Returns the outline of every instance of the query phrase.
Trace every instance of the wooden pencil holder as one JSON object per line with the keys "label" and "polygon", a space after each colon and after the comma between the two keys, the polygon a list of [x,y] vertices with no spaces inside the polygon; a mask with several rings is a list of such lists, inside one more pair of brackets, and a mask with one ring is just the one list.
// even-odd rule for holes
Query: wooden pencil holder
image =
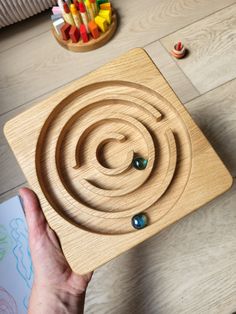
{"label": "wooden pencil holder", "polygon": [[90,35],[89,36],[89,41],[85,44],[81,39],[76,43],[72,43],[72,40],[70,39],[66,41],[62,39],[62,36],[57,34],[54,28],[52,26],[52,33],[59,44],[63,47],[71,51],[78,52],[85,52],[97,49],[97,48],[101,47],[107,43],[113,36],[117,28],[117,14],[113,9],[112,20],[112,21],[108,29],[105,33],[100,33],[100,34],[99,38],[95,39]]}

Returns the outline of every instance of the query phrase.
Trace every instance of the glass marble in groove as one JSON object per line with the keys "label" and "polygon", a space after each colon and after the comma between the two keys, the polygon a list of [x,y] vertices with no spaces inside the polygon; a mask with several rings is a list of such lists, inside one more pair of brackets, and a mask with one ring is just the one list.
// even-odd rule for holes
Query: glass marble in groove
{"label": "glass marble in groove", "polygon": [[146,214],[142,213],[141,213],[139,214],[138,214],[132,217],[132,221],[131,222],[132,226],[136,229],[142,229],[147,226],[148,222],[148,219]]}
{"label": "glass marble in groove", "polygon": [[133,167],[138,170],[144,170],[146,167],[148,163],[148,160],[141,157],[137,157],[133,159]]}

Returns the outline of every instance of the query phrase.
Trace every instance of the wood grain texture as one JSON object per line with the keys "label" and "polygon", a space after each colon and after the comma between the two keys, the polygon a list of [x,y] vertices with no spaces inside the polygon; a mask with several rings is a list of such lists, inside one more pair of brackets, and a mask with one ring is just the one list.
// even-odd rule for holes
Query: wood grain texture
{"label": "wood grain texture", "polygon": [[181,102],[185,103],[190,100],[200,95],[200,94],[192,84],[191,82],[184,74],[171,57],[169,53],[167,53],[163,46],[160,43],[160,41],[156,41],[146,46],[145,45],[145,49],[151,58],[176,94],[181,101]]}
{"label": "wood grain texture", "polygon": [[[103,266],[96,271],[88,291],[85,314],[134,314],[183,314],[230,314],[236,311],[235,291],[236,281],[235,249],[236,245],[235,223],[236,185],[231,190],[211,203],[164,230],[163,232]],[[235,2],[226,0],[208,1],[172,1],[172,0],[137,2],[133,6],[133,1],[120,2],[113,0],[119,10],[121,27],[118,41],[100,53],[96,57],[92,54],[81,60],[73,59],[73,54],[63,54],[49,34],[51,24],[49,16],[37,16],[4,29],[0,30],[0,51],[9,51],[1,54],[1,83],[0,130],[1,155],[0,166],[0,192],[10,191],[0,195],[0,203],[17,193],[17,185],[23,184],[25,179],[7,144],[2,131],[3,126],[6,121],[33,105],[34,99],[44,98],[49,92],[105,63],[114,57],[117,49],[117,55],[132,47],[146,45],[152,41],[167,35]],[[236,130],[235,115],[236,79],[186,104],[187,108],[235,177],[236,171]],[[194,97],[195,91],[186,79],[175,59],[170,59],[166,50],[157,43],[153,43],[148,51],[181,100],[185,102]],[[230,58],[231,51],[226,48],[225,61]],[[228,31],[232,34],[235,27],[232,23]],[[228,69],[224,69],[222,76],[226,77]],[[214,62],[216,68],[221,65],[217,63],[217,56]],[[228,48],[231,43],[224,41]],[[142,19],[137,18],[142,11]],[[162,56],[156,56],[156,50]],[[11,109],[8,115],[3,114]],[[226,63],[231,67],[231,61]],[[131,37],[134,31],[135,37]],[[19,107],[26,102],[25,106]]]}
{"label": "wood grain texture", "polygon": [[185,105],[191,115],[202,130],[210,142],[216,150],[234,177],[236,176],[236,104],[236,80],[234,80],[189,102]]}
{"label": "wood grain texture", "polygon": [[29,40],[34,38],[43,33],[49,30],[51,26],[51,18],[50,20],[51,9],[46,11],[25,20],[9,26],[5,28],[0,29],[0,53],[7,50],[15,47]]}
{"label": "wood grain texture", "polygon": [[[80,80],[75,82],[60,92],[10,121],[5,125],[5,134],[30,184],[39,196],[45,214],[52,228],[57,232],[65,255],[72,268],[77,272],[84,273],[94,269],[130,248],[143,241],[227,190],[232,185],[232,178],[223,164],[147,55],[142,49],[136,49],[129,52]],[[144,156],[148,161],[146,169],[140,172],[134,169],[121,169],[121,174],[117,176],[112,173],[105,176],[91,166],[92,158],[102,166],[100,159],[104,158],[107,164],[104,169],[111,172],[132,149],[136,156]],[[146,213],[150,222],[147,227],[137,232],[130,223],[132,216],[141,212]],[[107,136],[103,139],[118,139],[122,134],[126,139],[126,146],[110,144],[102,153],[96,152],[103,143],[102,134]]]}
{"label": "wood grain texture", "polygon": [[34,102],[31,102],[17,108],[3,115],[0,115],[0,201],[5,198],[4,193],[10,190],[14,189],[14,187],[19,186],[25,182],[26,180],[20,168],[17,163],[12,151],[9,146],[3,133],[3,127],[6,122],[10,119],[34,105],[38,102],[48,97],[51,93],[47,94],[37,98]]}
{"label": "wood grain texture", "polygon": [[188,56],[184,59],[178,60],[176,58],[176,62],[181,69],[190,80],[194,86],[198,89],[200,93],[204,93],[236,77],[236,53],[235,55],[236,43],[235,29],[236,19],[236,5],[234,4],[206,18],[178,31],[171,35],[161,39],[161,43],[166,47],[167,51],[171,51],[173,44],[180,40],[181,40],[190,51]]}
{"label": "wood grain texture", "polygon": [[[21,170],[16,164],[17,163],[11,149],[10,149],[5,137],[3,133],[3,126],[8,119],[12,117],[10,114],[5,114],[3,120],[3,117],[0,117],[0,122],[1,126],[0,133],[0,195],[17,186],[26,181],[23,174]],[[1,196],[0,199],[2,200]]]}
{"label": "wood grain texture", "polygon": [[[4,123],[21,112],[27,109],[32,106],[37,102],[49,96],[53,92],[51,91],[36,99],[9,112],[0,116],[0,148],[2,152],[2,156],[0,164],[0,195],[7,191],[13,187],[18,185],[25,181],[25,178],[17,163],[16,162],[11,150],[9,147],[3,134],[3,127]],[[194,98],[199,94],[179,68],[173,60],[158,41],[146,46],[145,49],[149,54],[152,58],[154,62],[158,67],[173,89],[182,102],[186,102],[190,99]],[[14,104],[15,107],[18,104]]]}
{"label": "wood grain texture", "polygon": [[[189,111],[210,142],[216,150],[234,177],[236,176],[236,154],[235,150],[236,144],[235,101],[236,93],[236,80],[232,81],[206,94],[201,96],[186,104],[186,106]],[[7,142],[3,133],[3,127],[6,122],[21,112],[36,104],[36,102],[28,104],[10,112],[7,114],[0,117],[0,149],[1,153],[0,172],[0,194],[2,194],[15,186],[17,186],[25,182],[25,178],[17,163]],[[186,82],[181,78],[182,84],[176,84],[176,88],[174,89],[178,94],[182,93],[181,88],[184,90]],[[37,100],[39,101],[49,96],[45,95]],[[172,69],[173,73],[178,73],[178,70]],[[167,72],[163,71],[167,77]],[[0,195],[0,202],[2,199]]]}
{"label": "wood grain texture", "polygon": [[[236,144],[236,132],[235,113],[236,81],[234,80],[186,104],[187,108],[222,159],[225,162],[233,176],[236,176],[236,154],[235,150]],[[34,101],[10,112],[7,114],[0,116],[0,148],[1,152],[0,173],[0,194],[2,194],[15,186],[17,186],[25,181],[25,177],[16,162],[11,149],[10,149],[3,133],[3,126],[7,121],[23,111],[36,104],[36,101]],[[174,90],[178,95],[183,94],[184,96],[185,86],[188,86],[188,81],[186,82],[184,75],[178,74],[178,69],[174,69],[177,67],[170,65],[171,73],[165,66],[161,67],[163,75],[167,78],[177,75]],[[186,95],[190,95],[187,97],[191,97],[196,93],[194,91],[189,93],[186,90]],[[39,101],[49,96],[50,95],[45,95],[37,99]],[[155,48],[151,54],[155,56]],[[161,65],[160,58],[157,64]],[[171,79],[171,82],[174,83],[175,79]],[[212,115],[214,115],[213,122],[212,119]],[[220,127],[220,132],[217,131]]]}
{"label": "wood grain texture", "polygon": [[[146,45],[202,18],[226,6],[235,2],[235,0],[213,0],[209,3],[204,0],[164,0],[154,1],[148,0],[146,1],[126,1],[121,3],[120,1],[113,1],[120,17],[119,26],[114,38],[108,44],[94,52],[89,52],[83,55],[75,55],[74,53],[66,51],[57,44],[49,31],[25,42],[24,41],[14,49],[10,49],[2,53],[0,62],[1,64],[0,81],[1,89],[1,101],[0,114],[1,114],[52,90],[74,80],[104,64],[129,49]],[[142,13],[142,19],[137,17]]]}
{"label": "wood grain texture", "polygon": [[194,213],[182,219],[173,225],[100,268],[96,271],[89,287],[86,299],[85,313],[92,314],[157,314],[190,314],[231,314],[236,311],[236,301],[235,297],[236,291],[236,254],[235,250],[236,236],[236,213],[235,209],[236,197],[236,183],[231,190]]}

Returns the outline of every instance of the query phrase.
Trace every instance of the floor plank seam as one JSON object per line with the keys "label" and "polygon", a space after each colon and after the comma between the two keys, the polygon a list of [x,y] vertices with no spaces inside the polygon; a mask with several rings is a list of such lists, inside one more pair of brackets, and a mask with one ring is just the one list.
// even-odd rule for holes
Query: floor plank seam
{"label": "floor plank seam", "polygon": [[34,39],[41,36],[42,35],[50,31],[50,28],[48,29],[47,30],[40,33],[27,39],[26,40],[12,46],[4,50],[0,51],[0,56],[3,52],[4,53],[8,51],[13,48],[13,49],[20,45],[24,44],[32,40],[33,39]]}
{"label": "floor plank seam", "polygon": [[[6,112],[0,114],[0,118],[7,114],[9,114],[11,112],[15,111],[15,110],[27,105],[28,104],[32,103],[33,102],[32,106],[37,104],[37,99],[42,98],[40,97],[46,96],[52,92],[56,91],[56,90],[61,88],[62,87],[73,82],[74,80],[74,79],[70,81],[57,87],[38,96],[33,98],[28,101],[13,108]],[[77,77],[75,80],[78,79]],[[40,100],[39,101],[40,103]]]}
{"label": "floor plank seam", "polygon": [[156,39],[157,40],[152,41],[149,43],[144,45],[143,47],[145,47],[154,43],[157,41],[160,41],[166,37],[167,37],[184,29],[209,17],[210,17],[210,16],[215,14],[232,6],[235,6],[236,4],[236,3],[232,3],[234,4],[231,4],[213,12],[199,19],[180,28],[161,37]]}
{"label": "floor plank seam", "polygon": [[228,80],[228,81],[221,84],[203,93],[198,96],[195,97],[191,99],[186,102],[181,102],[185,105],[186,105],[194,100],[207,94],[214,91],[215,90],[224,86],[225,85],[229,84],[229,83],[234,81],[235,79],[236,81],[236,77],[232,78],[234,79]]}
{"label": "floor plank seam", "polygon": [[6,194],[21,186],[24,184],[27,184],[27,182],[25,181],[21,183],[10,189],[5,191],[0,194],[0,197],[2,197]]}
{"label": "floor plank seam", "polygon": [[[173,62],[174,62],[176,66],[182,73],[186,78],[192,86],[199,94],[200,95],[196,97],[198,97],[202,95],[200,91],[198,89],[193,83],[190,78],[180,67],[177,62],[177,60],[176,60],[172,57],[171,57]],[[159,41],[161,45],[166,52],[166,53],[170,54],[170,53],[167,49],[161,42],[162,41]]]}
{"label": "floor plank seam", "polygon": [[[173,59],[171,57],[171,59],[173,62],[181,72],[185,79],[189,82],[191,86],[198,94],[197,96],[189,99],[187,100],[189,101],[185,102],[181,100],[182,103],[186,103],[195,99],[202,95],[201,94],[197,88],[195,87],[190,79],[183,71]],[[167,76],[158,66],[154,61],[153,61],[156,66],[165,79],[167,81],[171,88],[174,92],[177,95],[174,89],[171,85],[171,84],[167,78]],[[156,42],[158,41],[167,54],[170,55],[169,51],[165,48],[159,40],[158,40],[154,42]],[[149,56],[149,53],[145,50]],[[178,95],[177,97],[179,98]]]}
{"label": "floor plank seam", "polygon": [[[6,112],[0,114],[0,118],[1,118],[5,115],[9,114],[11,112],[15,111],[15,110],[27,105],[33,102],[35,102],[32,106],[37,104],[37,99],[39,99],[41,97],[46,96],[50,93],[55,91],[55,92],[62,87],[66,85],[71,83],[76,80],[80,78],[79,77],[77,78],[72,80],[53,89],[34,98]],[[199,97],[203,96],[210,92],[214,91],[214,90],[223,86],[235,80],[236,80],[236,77],[215,87],[209,90],[204,93],[200,94],[200,92],[198,96],[192,98],[185,102],[181,101],[184,105],[185,105],[198,98]],[[189,79],[184,73],[181,69],[180,69],[182,72],[186,77],[186,79],[190,80]],[[163,72],[161,72],[165,79],[167,80]],[[175,91],[171,85],[169,86],[173,89],[174,93]],[[85,74],[82,77],[89,73],[89,72]],[[191,81],[190,82],[192,85]],[[193,87],[195,88],[194,85]]]}

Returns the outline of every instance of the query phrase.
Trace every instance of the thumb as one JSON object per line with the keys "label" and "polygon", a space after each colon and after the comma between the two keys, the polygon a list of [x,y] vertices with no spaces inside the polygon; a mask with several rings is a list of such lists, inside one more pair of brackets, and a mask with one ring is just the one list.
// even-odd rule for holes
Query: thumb
{"label": "thumb", "polygon": [[27,188],[21,188],[19,191],[20,196],[22,200],[29,232],[29,238],[32,239],[36,239],[40,237],[46,230],[47,224],[47,222],[42,210],[38,199],[35,193],[31,190]]}

